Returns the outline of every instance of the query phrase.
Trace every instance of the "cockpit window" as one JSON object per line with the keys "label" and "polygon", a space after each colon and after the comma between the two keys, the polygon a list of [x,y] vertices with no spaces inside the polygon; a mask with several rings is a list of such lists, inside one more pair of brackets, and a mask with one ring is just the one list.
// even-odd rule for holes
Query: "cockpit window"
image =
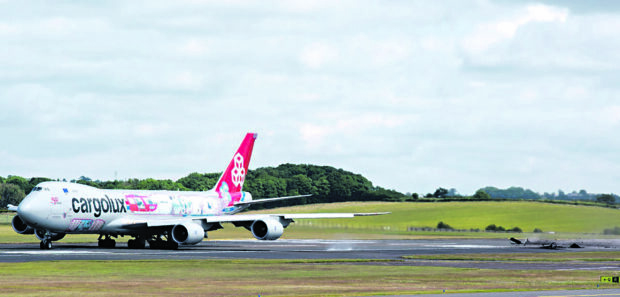
{"label": "cockpit window", "polygon": [[35,187],[31,190],[34,192],[35,191],[40,191],[44,189],[41,187]]}

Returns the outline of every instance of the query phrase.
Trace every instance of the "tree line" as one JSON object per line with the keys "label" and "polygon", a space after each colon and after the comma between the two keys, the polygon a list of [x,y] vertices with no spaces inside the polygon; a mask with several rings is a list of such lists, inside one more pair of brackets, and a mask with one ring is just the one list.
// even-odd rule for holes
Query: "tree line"
{"label": "tree line", "polygon": [[[614,194],[591,194],[583,190],[567,194],[560,190],[557,195],[553,193],[545,193],[541,195],[531,190],[518,187],[503,189],[492,187],[483,187],[470,196],[460,195],[456,189],[440,187],[432,193],[422,195],[415,193],[403,193],[373,185],[370,181],[361,175],[329,166],[321,166],[306,164],[283,164],[276,167],[265,167],[249,170],[245,179],[244,190],[250,192],[255,199],[308,194],[313,196],[303,198],[279,201],[253,206],[253,208],[270,208],[312,203],[325,203],[351,201],[417,201],[424,202],[447,201],[481,201],[493,199],[570,200],[591,201],[607,205],[614,205],[619,197]],[[213,188],[221,174],[221,173],[192,173],[175,181],[169,179],[159,180],[150,178],[107,181],[93,180],[84,176],[70,181],[104,189],[132,189],[186,191],[204,191]],[[38,183],[53,180],[45,177],[24,178],[19,176],[9,176],[6,178],[0,177],[0,208],[6,208],[7,204],[17,205]]]}

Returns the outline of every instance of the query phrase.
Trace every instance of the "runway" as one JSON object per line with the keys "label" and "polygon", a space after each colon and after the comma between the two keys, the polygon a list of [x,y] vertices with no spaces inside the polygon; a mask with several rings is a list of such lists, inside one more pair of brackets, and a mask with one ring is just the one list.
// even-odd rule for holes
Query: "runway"
{"label": "runway", "polygon": [[552,253],[592,251],[620,251],[618,247],[603,248],[599,247],[587,247],[579,249],[562,249],[552,250],[510,245],[506,239],[448,239],[426,240],[287,240],[282,239],[274,241],[242,240],[227,240],[205,241],[195,246],[183,247],[176,250],[128,249],[124,243],[119,243],[116,249],[100,249],[94,244],[76,244],[56,242],[53,250],[40,250],[38,244],[0,244],[0,262],[58,261],[71,260],[149,260],[153,259],[176,260],[205,259],[359,259],[386,260],[383,265],[434,266],[492,269],[520,269],[565,270],[599,270],[603,271],[620,270],[620,262],[581,262],[577,261],[563,262],[476,261],[404,260],[402,256],[413,255],[480,253]]}

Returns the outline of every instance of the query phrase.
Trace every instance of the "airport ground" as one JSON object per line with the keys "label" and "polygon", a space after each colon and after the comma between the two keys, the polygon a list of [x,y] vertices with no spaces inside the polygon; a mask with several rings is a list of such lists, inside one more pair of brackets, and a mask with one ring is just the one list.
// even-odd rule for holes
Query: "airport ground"
{"label": "airport ground", "polygon": [[[600,283],[600,277],[620,274],[620,237],[584,232],[570,232],[574,227],[569,226],[562,232],[539,234],[530,233],[516,234],[484,232],[445,232],[407,231],[407,225],[397,225],[408,215],[398,213],[382,222],[372,222],[364,220],[319,222],[299,222],[288,228],[281,240],[267,242],[253,240],[247,230],[226,226],[198,245],[173,251],[147,249],[133,250],[126,247],[126,238],[118,240],[117,249],[97,249],[95,235],[68,236],[49,251],[41,251],[34,236],[16,235],[6,223],[0,225],[0,296],[81,296],[85,294],[97,296],[133,296],[139,293],[146,296],[191,296],[345,296],[439,294],[448,293],[456,296],[520,296],[620,296],[620,285]],[[561,217],[557,214],[554,221],[567,221],[582,213],[582,221],[591,224],[585,217],[605,217],[599,228],[617,224],[616,216],[605,209],[587,208]],[[537,245],[521,246],[511,245],[508,239],[512,236],[522,239],[554,240],[562,247],[577,239],[583,248],[544,249]],[[521,227],[539,226],[552,219],[547,216],[538,221],[519,223]],[[460,204],[449,211],[458,225]],[[499,217],[494,222],[511,227]],[[463,213],[460,220],[465,223],[469,213]],[[435,213],[429,216],[429,223],[436,220]],[[433,210],[419,211],[425,215]],[[489,208],[480,211],[494,213]],[[347,207],[333,208],[335,212]]]}
{"label": "airport ground", "polygon": [[146,249],[142,250],[128,249],[123,242],[115,249],[98,249],[95,242],[69,243],[58,242],[53,250],[40,250],[37,243],[0,243],[0,295],[31,295],[42,296],[101,295],[133,296],[137,291],[146,296],[195,295],[210,296],[320,296],[404,295],[438,293],[489,292],[519,291],[525,294],[516,296],[543,296],[537,290],[591,289],[590,294],[615,294],[604,289],[619,289],[618,284],[600,284],[600,276],[616,275],[620,269],[620,249],[616,246],[595,246],[576,249],[560,248],[554,250],[511,245],[507,239],[470,239],[458,237],[428,239],[285,239],[274,241],[259,241],[251,239],[210,240],[174,251]]}

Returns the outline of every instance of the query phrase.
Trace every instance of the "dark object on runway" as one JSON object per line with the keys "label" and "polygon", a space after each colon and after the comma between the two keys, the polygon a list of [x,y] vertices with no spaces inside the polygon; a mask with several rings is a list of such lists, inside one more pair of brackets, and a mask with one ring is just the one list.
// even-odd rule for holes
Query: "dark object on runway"
{"label": "dark object on runway", "polygon": [[554,242],[552,242],[548,244],[543,244],[541,247],[541,248],[546,249],[557,249],[558,247],[556,243]]}
{"label": "dark object on runway", "polygon": [[582,248],[581,246],[576,243],[574,243],[570,245],[569,248]]}
{"label": "dark object on runway", "polygon": [[513,237],[511,237],[510,240],[512,244],[522,244],[522,241],[517,239]]}

